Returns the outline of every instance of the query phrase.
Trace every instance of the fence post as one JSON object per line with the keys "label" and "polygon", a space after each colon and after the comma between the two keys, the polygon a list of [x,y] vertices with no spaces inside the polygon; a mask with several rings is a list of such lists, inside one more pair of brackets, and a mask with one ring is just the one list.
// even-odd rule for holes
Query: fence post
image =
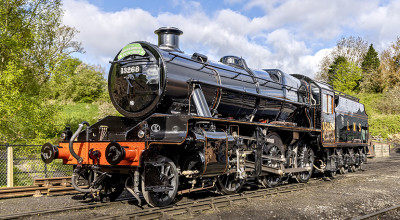
{"label": "fence post", "polygon": [[12,187],[14,186],[13,179],[13,149],[11,145],[10,147],[8,143],[6,144],[7,152],[7,187]]}

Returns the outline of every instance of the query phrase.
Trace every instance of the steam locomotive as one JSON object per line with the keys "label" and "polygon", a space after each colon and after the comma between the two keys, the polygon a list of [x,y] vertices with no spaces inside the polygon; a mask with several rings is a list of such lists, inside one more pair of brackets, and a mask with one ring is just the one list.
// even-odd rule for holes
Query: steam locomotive
{"label": "steam locomotive", "polygon": [[140,41],[131,43],[122,48],[111,63],[108,79],[108,88],[111,101],[122,117],[109,116],[92,125],[82,122],[74,133],[68,128],[63,132],[61,141],[56,145],[49,143],[43,145],[41,155],[43,162],[49,163],[56,159],[62,159],[64,164],[73,165],[72,184],[76,190],[108,200],[115,200],[125,188],[141,203],[140,193],[150,206],[165,206],[172,203],[178,192],[183,193],[206,189],[215,189],[224,194],[237,193],[246,181],[253,181],[266,187],[276,187],[289,178],[293,178],[299,182],[307,182],[314,171],[334,176],[337,172],[356,171],[366,160],[368,129],[368,117],[363,106],[358,99],[334,90],[331,86],[302,75],[287,74],[277,69],[250,69],[244,59],[236,56],[224,56],[217,62],[210,61],[206,55],[195,53],[191,55],[184,54],[179,47],[179,37],[183,32],[176,28],[164,28],[154,31],[158,36],[158,45]]}

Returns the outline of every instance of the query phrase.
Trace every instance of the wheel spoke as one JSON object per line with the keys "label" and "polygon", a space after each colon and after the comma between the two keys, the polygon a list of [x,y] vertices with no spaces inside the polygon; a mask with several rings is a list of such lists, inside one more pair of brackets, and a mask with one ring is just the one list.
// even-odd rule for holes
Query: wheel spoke
{"label": "wheel spoke", "polygon": [[161,174],[165,174],[164,171],[165,170],[164,165],[161,165]]}
{"label": "wheel spoke", "polygon": [[157,162],[160,166],[157,166],[157,170],[150,170],[151,173],[148,175],[159,175],[159,179],[161,180],[161,186],[168,187],[161,191],[146,191],[147,184],[145,183],[146,179],[142,177],[142,184],[141,184],[143,196],[148,204],[153,207],[158,206],[165,206],[170,204],[174,199],[176,195],[178,188],[178,175],[177,169],[173,161],[168,158],[164,156],[159,156]]}
{"label": "wheel spoke", "polygon": [[[263,154],[267,156],[273,156],[271,157],[281,158],[282,154],[280,147],[274,144],[266,144],[268,145],[264,145],[264,147]],[[281,176],[275,175],[270,174],[270,175],[263,177],[263,184],[268,186],[270,187],[274,187],[280,184],[281,180]],[[280,164],[280,162],[275,160],[270,159],[262,160],[262,164],[271,167],[275,168],[279,168]],[[275,141],[275,143],[279,143],[282,141]]]}
{"label": "wheel spoke", "polygon": [[312,149],[311,148],[311,147],[304,143],[303,142],[300,146],[299,144],[297,166],[301,168],[311,168],[310,171],[305,171],[297,174],[296,177],[297,181],[300,182],[307,182],[311,176],[313,168],[314,158],[314,154]]}
{"label": "wheel spoke", "polygon": [[230,173],[232,174],[226,174],[218,176],[216,184],[216,186],[219,192],[220,192],[223,194],[233,194],[238,192],[241,188],[244,182],[244,180],[240,179],[236,179],[236,174],[234,173]]}
{"label": "wheel spoke", "polygon": [[170,170],[170,165],[167,165],[167,166],[164,173],[166,175],[168,175],[168,173]]}

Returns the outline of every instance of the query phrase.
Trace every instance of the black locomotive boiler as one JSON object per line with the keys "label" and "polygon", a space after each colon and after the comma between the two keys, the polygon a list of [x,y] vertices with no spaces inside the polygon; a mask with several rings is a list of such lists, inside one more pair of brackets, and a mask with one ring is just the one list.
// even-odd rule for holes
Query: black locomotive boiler
{"label": "black locomotive boiler", "polygon": [[254,181],[266,187],[273,187],[281,184],[284,179],[293,178],[300,182],[307,182],[314,171],[334,175],[338,172],[355,171],[366,159],[368,132],[368,120],[364,107],[357,99],[334,90],[328,85],[301,75],[290,75],[276,69],[255,70],[248,67],[244,59],[234,56],[223,56],[218,63],[210,61],[207,56],[197,53],[190,55],[184,54],[179,48],[179,37],[183,32],[176,28],[161,28],[155,31],[158,36],[158,45],[140,41],[130,43],[122,49],[112,61],[108,79],[109,95],[114,106],[123,116],[109,116],[92,125],[84,121],[74,133],[68,129],[62,134],[62,140],[56,146],[49,143],[43,145],[41,155],[46,164],[57,158],[75,167],[71,182],[77,191],[115,200],[125,188],[140,201],[139,197],[141,193],[150,206],[164,206],[172,203],[178,191],[187,192],[213,188],[224,194],[237,193],[246,181]]}

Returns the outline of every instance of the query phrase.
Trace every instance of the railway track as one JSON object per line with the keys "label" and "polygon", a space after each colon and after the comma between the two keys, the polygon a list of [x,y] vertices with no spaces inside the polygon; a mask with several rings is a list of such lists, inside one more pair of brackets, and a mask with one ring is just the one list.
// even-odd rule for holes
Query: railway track
{"label": "railway track", "polygon": [[0,220],[10,219],[14,219],[32,217],[36,216],[37,217],[48,214],[70,211],[86,209],[96,208],[108,205],[110,205],[106,203],[87,203],[89,204],[80,205],[65,207],[54,209],[43,210],[26,212],[13,214],[0,216]]}
{"label": "railway track", "polygon": [[257,198],[267,198],[270,196],[297,191],[304,190],[307,185],[305,184],[289,184],[291,185],[286,185],[275,188],[261,189],[250,191],[245,191],[240,194],[228,195],[208,198],[185,202],[180,203],[165,207],[160,207],[148,208],[141,210],[135,210],[128,213],[116,215],[110,215],[99,217],[98,215],[96,218],[97,220],[102,219],[170,219],[180,215],[196,215],[204,211],[211,210],[218,211],[220,208],[231,207],[235,202],[246,201]]}
{"label": "railway track", "polygon": [[[194,200],[192,196],[186,196],[176,204],[167,207],[159,208],[151,208],[146,206],[142,209],[131,204],[135,204],[133,197],[124,200],[119,199],[118,203],[82,203],[77,205],[66,207],[43,210],[32,211],[7,215],[0,215],[0,219],[31,218],[46,217],[53,216],[49,214],[54,214],[54,218],[59,218],[56,216],[64,216],[69,214],[67,212],[80,210],[83,216],[94,216],[90,213],[96,213],[96,219],[168,219],[175,218],[181,215],[196,215],[204,211],[219,210],[220,208],[229,207],[238,202],[244,202],[259,198],[263,198],[270,199],[272,196],[287,193],[304,190],[310,188],[328,187],[341,179],[350,179],[357,178],[356,176],[340,175],[335,177],[332,181],[321,181],[328,180],[320,176],[311,180],[306,184],[295,184],[283,185],[277,188],[257,189],[256,191],[252,185],[244,186],[244,191],[240,194],[231,195],[227,196],[215,195],[211,197],[203,192],[198,192],[201,197],[207,196],[207,198],[201,199],[196,195]],[[104,206],[117,207],[122,202],[130,206],[127,210],[117,215],[113,212],[103,213],[90,211],[90,209],[96,209]],[[373,218],[376,216],[380,216],[400,209],[400,205],[355,218],[356,220]],[[40,180],[42,182],[37,181],[36,185],[43,187],[50,186],[60,186],[65,182],[62,180],[58,180],[58,183],[46,184],[52,181]],[[85,217],[89,219],[93,217]],[[82,210],[87,210],[87,213]]]}
{"label": "railway track", "polygon": [[363,220],[372,218],[377,217],[378,217],[392,211],[395,211],[400,209],[400,205],[395,205],[397,206],[394,206],[378,211],[361,216],[351,219],[354,220]]}
{"label": "railway track", "polygon": [[[142,207],[132,206],[131,212],[117,215],[112,215],[98,216],[94,219],[145,219],[174,218],[174,216],[185,215],[195,215],[207,210],[217,210],[226,207],[231,207],[234,203],[242,201],[247,201],[258,198],[267,198],[276,195],[298,191],[306,189],[308,187],[321,187],[326,186],[325,182],[321,183],[321,179],[315,179],[306,184],[303,183],[283,185],[275,188],[248,189],[239,194],[229,195],[222,195],[198,199],[189,199],[186,201],[182,201],[167,207]],[[98,203],[90,202],[72,206],[59,208],[32,211],[0,216],[0,220],[5,219],[12,219],[37,217],[70,211],[74,211],[88,209],[92,209],[111,205],[115,202],[109,203]],[[132,197],[130,198],[117,200],[117,202],[135,199]]]}
{"label": "railway track", "polygon": [[69,194],[78,193],[71,185],[71,177],[57,177],[53,178],[48,178],[34,179],[34,185],[30,186],[8,187],[0,188],[0,199],[7,198],[26,196],[33,196],[37,197],[46,195],[50,196],[51,195],[62,195]]}
{"label": "railway track", "polygon": [[[179,215],[185,214],[194,215],[200,212],[211,209],[216,210],[223,207],[232,206],[234,202],[243,201],[255,198],[266,198],[269,196],[297,191],[305,189],[306,184],[289,184],[291,185],[286,185],[275,188],[262,189],[245,191],[240,194],[221,196],[214,197],[183,202],[162,208],[158,207],[153,208],[149,207],[141,208],[142,207],[133,206],[132,211],[121,215],[96,217],[96,219],[107,219],[126,218],[130,219],[132,218],[147,219],[168,218]],[[78,205],[53,209],[39,210],[0,216],[0,220],[5,219],[14,219],[23,218],[38,217],[50,214],[87,209],[92,209],[110,205],[111,203],[83,203]],[[123,200],[118,200],[117,202],[125,201]]]}

